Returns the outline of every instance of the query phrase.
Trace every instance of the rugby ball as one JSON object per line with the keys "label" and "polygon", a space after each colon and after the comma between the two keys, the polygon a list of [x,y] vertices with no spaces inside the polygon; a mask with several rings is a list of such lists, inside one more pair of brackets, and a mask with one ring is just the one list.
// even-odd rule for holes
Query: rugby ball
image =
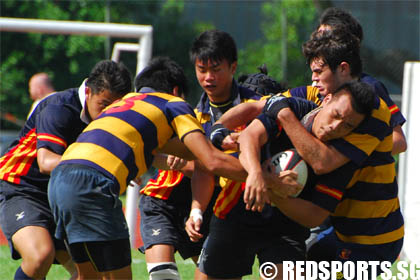
{"label": "rugby ball", "polygon": [[[282,151],[274,155],[271,159],[272,164],[275,168],[275,172],[278,173],[285,170],[290,170],[295,171],[298,175],[297,182],[303,186],[305,186],[307,180],[308,174],[308,168],[306,163],[300,156],[295,149],[290,149],[288,150]],[[298,196],[300,192],[293,196],[295,197]]]}

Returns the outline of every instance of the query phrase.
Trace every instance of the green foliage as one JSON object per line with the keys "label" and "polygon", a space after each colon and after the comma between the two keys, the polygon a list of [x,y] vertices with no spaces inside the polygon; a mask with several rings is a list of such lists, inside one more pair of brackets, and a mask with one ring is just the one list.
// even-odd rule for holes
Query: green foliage
{"label": "green foliage", "polygon": [[[306,0],[298,1],[294,0],[285,0],[281,1],[266,2],[263,6],[263,17],[261,26],[264,36],[264,38],[248,45],[245,50],[239,52],[239,69],[245,73],[252,73],[256,72],[256,67],[260,66],[262,63],[266,63],[270,75],[279,80],[288,82],[289,87],[301,86],[307,84],[309,80],[307,67],[301,51],[301,45],[308,39],[310,34],[315,27],[316,18],[316,11],[312,0]],[[285,50],[282,49],[282,44],[285,44]],[[282,63],[287,67],[282,69]],[[286,61],[283,60],[287,57]]]}
{"label": "green foliage", "polygon": [[[111,53],[106,53],[107,38],[103,36],[55,35],[32,33],[2,32],[0,40],[1,81],[0,86],[0,111],[4,113],[9,112],[21,119],[25,118],[32,102],[29,98],[28,89],[28,82],[31,76],[38,72],[47,72],[52,78],[56,90],[62,90],[73,87],[78,87],[83,79],[86,78],[93,66],[102,59],[109,59]],[[204,24],[197,25],[181,21],[184,7],[183,1],[91,1],[85,0],[65,1],[43,0],[24,1],[20,0],[1,0],[0,5],[1,17],[8,17],[46,19],[100,22],[105,22],[107,11],[109,11],[110,22],[119,23],[152,25],[154,30],[153,37],[153,56],[163,55],[171,57],[184,67],[191,83],[191,91],[198,94],[191,94],[190,101],[193,103],[197,101],[200,90],[196,82],[194,71],[189,60],[188,52],[192,39],[204,28],[212,25]],[[129,68],[134,76],[136,69],[136,55],[132,53],[122,53],[121,59]],[[137,42],[137,39],[117,38],[110,38],[111,48],[114,42]]]}

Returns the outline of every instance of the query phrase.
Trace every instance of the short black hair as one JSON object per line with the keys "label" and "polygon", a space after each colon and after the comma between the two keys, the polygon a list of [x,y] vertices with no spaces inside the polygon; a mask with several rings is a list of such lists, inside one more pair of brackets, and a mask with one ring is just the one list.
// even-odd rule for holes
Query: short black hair
{"label": "short black hair", "polygon": [[360,55],[360,42],[356,36],[345,30],[338,29],[336,30],[330,30],[314,34],[308,41],[303,44],[302,49],[308,64],[310,64],[314,58],[318,58],[323,59],[325,63],[329,66],[332,72],[335,72],[341,62],[347,62],[350,66],[351,73],[352,77],[359,77],[362,72],[362,61]]}
{"label": "short black hair", "polygon": [[223,31],[217,30],[209,30],[204,32],[195,39],[192,45],[190,52],[190,61],[194,64],[197,59],[202,61],[207,62],[208,60],[216,62],[220,62],[224,59],[226,59],[230,65],[231,64],[237,61],[237,48],[234,39],[227,33]]}
{"label": "short black hair", "polygon": [[133,90],[132,89],[132,81],[130,72],[123,63],[119,63],[109,60],[104,60],[97,63],[92,70],[86,82],[86,86],[90,88],[93,94],[98,94],[104,90],[108,90],[111,94],[117,97],[121,97]]}
{"label": "short black hair", "polygon": [[353,109],[360,114],[367,116],[371,115],[375,105],[375,95],[374,90],[372,86],[366,83],[357,81],[350,81],[352,82],[347,82],[343,84],[335,90],[333,94],[333,99],[339,96],[345,92],[349,92],[352,97],[351,100],[351,104]]}
{"label": "short black hair", "polygon": [[335,7],[330,7],[325,10],[322,14],[319,21],[320,25],[327,25],[334,29],[343,29],[347,30],[355,36],[361,41],[363,40],[363,29],[359,22],[351,14],[351,13],[343,9]]}
{"label": "short black hair", "polygon": [[149,87],[155,90],[160,92],[172,94],[173,89],[177,86],[180,94],[184,94],[186,97],[188,90],[187,79],[181,66],[173,60],[168,57],[163,56],[153,58],[148,64],[137,76],[135,80],[135,86],[136,92],[139,92],[142,87]]}

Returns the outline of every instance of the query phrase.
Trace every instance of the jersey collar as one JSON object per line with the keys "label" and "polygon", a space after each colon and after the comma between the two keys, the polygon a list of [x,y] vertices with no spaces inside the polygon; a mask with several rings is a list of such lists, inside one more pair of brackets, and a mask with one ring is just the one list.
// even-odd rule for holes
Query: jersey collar
{"label": "jersey collar", "polygon": [[85,91],[87,78],[82,83],[78,91],[79,97],[80,103],[81,101],[82,109],[80,114],[80,118],[84,123],[89,124],[89,119],[87,115],[86,108],[86,96]]}

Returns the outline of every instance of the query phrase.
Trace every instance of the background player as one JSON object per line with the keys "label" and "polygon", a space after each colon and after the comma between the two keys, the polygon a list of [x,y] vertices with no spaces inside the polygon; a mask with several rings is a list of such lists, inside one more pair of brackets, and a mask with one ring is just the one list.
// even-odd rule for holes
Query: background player
{"label": "background player", "polygon": [[[74,88],[53,94],[42,100],[26,122],[17,139],[11,145],[10,149],[0,160],[0,224],[9,244],[14,259],[22,257],[21,266],[16,270],[15,278],[21,279],[44,278],[55,258],[65,265],[69,258],[63,243],[53,238],[55,225],[47,197],[47,187],[50,172],[57,166],[65,149],[73,142],[91,120],[97,117],[102,109],[131,90],[131,79],[129,71],[123,65],[110,61],[100,61],[92,70],[88,77],[79,88]],[[74,266],[68,265],[69,269],[73,272]]]}

